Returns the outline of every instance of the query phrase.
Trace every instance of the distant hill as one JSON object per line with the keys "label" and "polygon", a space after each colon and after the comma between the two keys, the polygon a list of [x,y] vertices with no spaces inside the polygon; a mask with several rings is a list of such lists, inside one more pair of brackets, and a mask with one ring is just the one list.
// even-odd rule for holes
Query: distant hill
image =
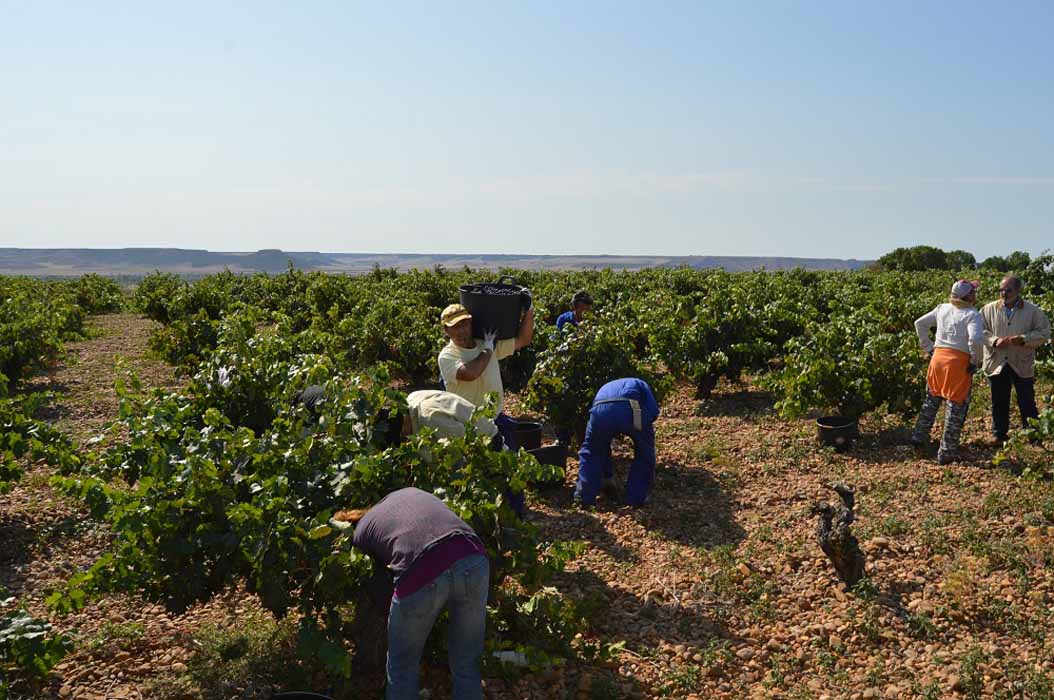
{"label": "distant hill", "polygon": [[814,270],[860,269],[872,261],[813,258],[714,256],[609,256],[418,254],[357,254],[284,251],[271,249],[252,252],[214,252],[205,250],[167,248],[79,249],[36,249],[0,248],[0,274],[44,277],[61,276],[77,276],[91,272],[114,276],[140,276],[158,270],[194,278],[228,269],[236,273],[268,272],[273,273],[285,271],[290,262],[299,270],[354,274],[367,272],[377,266],[402,270],[432,268],[438,265],[453,269],[465,266],[483,269],[515,268],[524,269],[568,270],[613,268],[633,270],[654,267],[722,268],[731,271],[762,269],[775,270],[799,268]]}

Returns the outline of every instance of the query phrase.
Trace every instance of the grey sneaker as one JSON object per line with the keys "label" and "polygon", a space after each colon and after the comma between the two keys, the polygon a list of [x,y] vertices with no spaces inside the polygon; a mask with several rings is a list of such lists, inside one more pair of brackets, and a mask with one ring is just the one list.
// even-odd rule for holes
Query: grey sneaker
{"label": "grey sneaker", "polygon": [[937,463],[940,465],[945,465],[960,461],[960,455],[957,453],[953,453],[941,451],[938,451],[937,458]]}

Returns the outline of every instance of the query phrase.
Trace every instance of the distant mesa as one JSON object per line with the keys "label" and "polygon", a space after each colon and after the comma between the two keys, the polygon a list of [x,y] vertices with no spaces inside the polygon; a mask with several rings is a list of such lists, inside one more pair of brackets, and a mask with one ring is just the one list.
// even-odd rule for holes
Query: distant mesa
{"label": "distant mesa", "polygon": [[0,248],[0,274],[46,277],[77,276],[91,272],[114,276],[141,276],[157,270],[179,274],[191,278],[228,270],[237,273],[278,273],[286,271],[291,263],[295,269],[350,274],[369,273],[375,266],[400,269],[430,269],[439,265],[455,270],[465,266],[482,269],[513,268],[551,270],[572,270],[612,268],[633,270],[654,267],[722,268],[733,272],[758,269],[777,270],[799,268],[814,270],[860,269],[871,263],[867,260],[777,257],[718,256],[519,255],[323,253],[316,251],[283,251],[279,249],[261,249],[254,252],[219,252],[195,249],[162,248],[80,249],[36,249]]}

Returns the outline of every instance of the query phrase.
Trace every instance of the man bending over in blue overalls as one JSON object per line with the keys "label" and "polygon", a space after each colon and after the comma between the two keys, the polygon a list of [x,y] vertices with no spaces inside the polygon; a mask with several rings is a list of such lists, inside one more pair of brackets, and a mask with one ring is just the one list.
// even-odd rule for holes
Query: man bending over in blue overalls
{"label": "man bending over in blue overalls", "polygon": [[626,502],[634,507],[642,505],[650,492],[653,483],[656,464],[654,422],[659,414],[659,406],[649,385],[641,379],[623,378],[605,384],[598,392],[593,400],[585,435],[579,454],[579,474],[574,496],[575,501],[587,506],[593,505],[597,494],[601,489],[607,494],[617,493],[611,456],[611,442],[618,435],[628,435],[634,443],[634,457],[627,480]]}

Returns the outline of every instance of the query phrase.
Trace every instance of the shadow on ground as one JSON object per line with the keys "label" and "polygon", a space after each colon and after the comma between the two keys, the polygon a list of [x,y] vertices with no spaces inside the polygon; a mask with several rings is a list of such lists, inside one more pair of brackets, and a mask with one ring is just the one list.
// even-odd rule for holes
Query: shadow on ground
{"label": "shadow on ground", "polygon": [[731,417],[756,418],[774,414],[776,397],[772,392],[764,391],[748,387],[743,387],[730,391],[714,392],[710,397],[700,400],[695,411],[695,415],[709,417]]}
{"label": "shadow on ground", "polygon": [[711,472],[699,466],[690,466],[677,462],[664,462],[657,470],[655,486],[649,501],[641,511],[641,522],[650,531],[656,532],[668,539],[687,546],[710,548],[723,545],[736,545],[746,537],[746,531],[735,522],[735,502]]}
{"label": "shadow on ground", "polygon": [[[936,462],[940,441],[940,424],[924,446],[917,448],[910,444],[910,428],[906,426],[894,426],[873,430],[862,428],[860,436],[846,455],[859,461],[871,464],[886,464],[901,463],[907,460],[919,460]],[[971,436],[965,436],[960,446],[960,464],[981,468],[991,468],[998,449],[986,439]]]}
{"label": "shadow on ground", "polygon": [[74,568],[74,563],[60,564],[66,557],[65,548],[68,543],[78,540],[84,533],[85,519],[73,514],[43,512],[33,515],[21,515],[0,514],[0,585],[11,595],[20,596],[27,592],[26,587],[32,585],[31,570],[36,562],[44,562],[50,565],[68,566],[71,574]]}
{"label": "shadow on ground", "polygon": [[566,503],[549,504],[556,508],[562,508],[557,515],[546,517],[539,524],[545,537],[556,539],[583,541],[587,546],[601,550],[616,561],[633,563],[640,560],[636,552],[623,546],[605,527],[605,523],[586,511],[569,509]]}
{"label": "shadow on ground", "polygon": [[33,561],[35,546],[39,538],[35,529],[31,523],[24,519],[3,514],[0,518],[0,586],[10,594],[17,594],[26,582],[28,565]]}
{"label": "shadow on ground", "polygon": [[[720,607],[688,595],[688,591],[665,591],[660,595],[649,594],[644,598],[614,587],[588,569],[561,574],[557,586],[563,593],[581,604],[590,621],[590,636],[625,642],[625,654],[633,657],[631,663],[643,665],[659,665],[653,649],[662,641],[672,646],[683,645],[691,656],[726,643],[734,636],[723,622]],[[694,688],[680,688],[674,690],[688,692]],[[637,690],[646,691],[640,685]]]}

